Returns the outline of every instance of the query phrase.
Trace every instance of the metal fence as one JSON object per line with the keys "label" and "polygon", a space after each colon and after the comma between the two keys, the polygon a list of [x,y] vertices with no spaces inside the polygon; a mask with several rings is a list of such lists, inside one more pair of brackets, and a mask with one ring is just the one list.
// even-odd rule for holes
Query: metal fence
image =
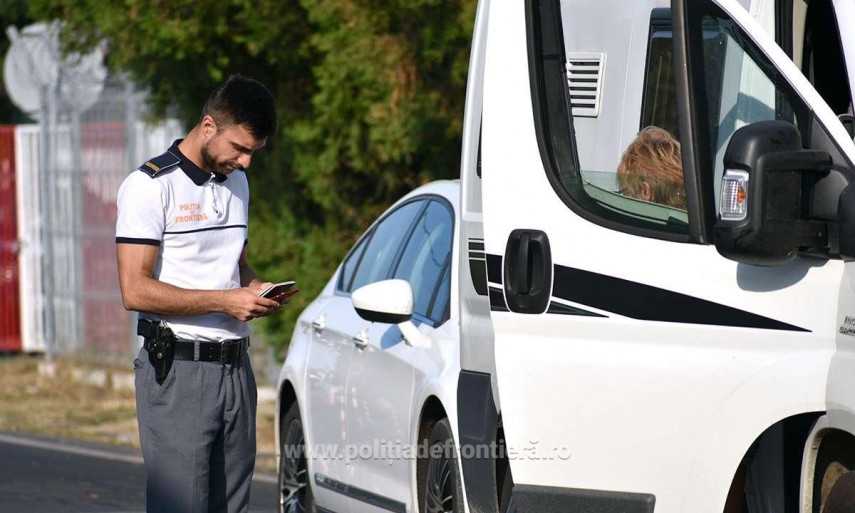
{"label": "metal fence", "polygon": [[105,87],[98,102],[85,112],[61,111],[55,98],[47,98],[48,111],[38,126],[19,126],[17,131],[20,198],[18,209],[29,213],[25,223],[19,223],[21,291],[22,335],[24,349],[43,350],[48,354],[87,353],[106,359],[124,358],[138,344],[132,329],[134,317],[123,309],[119,288],[115,251],[116,193],[123,179],[145,159],[161,152],[183,131],[175,120],[153,125],[144,122],[144,96],[117,80],[111,80]]}

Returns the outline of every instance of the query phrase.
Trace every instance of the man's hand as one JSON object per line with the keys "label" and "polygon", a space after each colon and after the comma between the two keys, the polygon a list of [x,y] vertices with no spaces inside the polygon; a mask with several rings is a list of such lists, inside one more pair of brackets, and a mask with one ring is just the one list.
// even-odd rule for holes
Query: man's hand
{"label": "man's hand", "polygon": [[227,314],[239,320],[245,322],[260,317],[268,316],[274,313],[280,309],[282,305],[277,301],[259,296],[259,293],[263,291],[269,284],[259,286],[257,282],[246,287],[224,291],[225,301],[223,309]]}
{"label": "man's hand", "polygon": [[[260,294],[274,284],[273,282],[261,282],[256,279],[249,283],[246,287],[251,290],[259,294]],[[290,300],[290,295],[286,292],[276,296],[270,298],[278,303],[280,307],[286,305]]]}

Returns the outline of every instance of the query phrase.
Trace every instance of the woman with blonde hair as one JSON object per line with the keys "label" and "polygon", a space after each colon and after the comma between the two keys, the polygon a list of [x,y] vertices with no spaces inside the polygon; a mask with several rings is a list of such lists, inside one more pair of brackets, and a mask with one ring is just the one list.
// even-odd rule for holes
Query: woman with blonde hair
{"label": "woman with blonde hair", "polygon": [[634,198],[682,209],[686,208],[681,157],[680,143],[665,130],[654,126],[650,126],[641,130],[636,138],[626,149],[622,156],[618,169],[618,180],[621,193]]}

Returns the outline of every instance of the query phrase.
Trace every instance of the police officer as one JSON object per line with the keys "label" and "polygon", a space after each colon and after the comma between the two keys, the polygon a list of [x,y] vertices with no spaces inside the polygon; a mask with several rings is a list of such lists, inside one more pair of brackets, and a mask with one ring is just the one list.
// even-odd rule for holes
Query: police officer
{"label": "police officer", "polygon": [[165,153],[146,162],[127,177],[119,189],[116,240],[121,290],[125,309],[141,312],[138,330],[145,343],[134,363],[138,420],[147,478],[147,511],[152,512],[247,512],[256,452],[255,427],[257,390],[247,353],[250,331],[246,321],[275,313],[282,304],[258,295],[269,283],[260,281],[247,263],[247,227],[249,191],[245,172],[255,151],[261,149],[276,130],[275,100],[260,82],[234,75],[212,92],[203,108],[200,120],[184,139],[176,141]]}

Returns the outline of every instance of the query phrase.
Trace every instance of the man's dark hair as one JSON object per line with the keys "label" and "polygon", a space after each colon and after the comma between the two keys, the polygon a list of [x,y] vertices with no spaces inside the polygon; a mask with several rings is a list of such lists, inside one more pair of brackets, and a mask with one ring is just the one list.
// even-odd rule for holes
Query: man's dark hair
{"label": "man's dark hair", "polygon": [[208,98],[203,108],[201,117],[208,115],[212,116],[217,124],[221,127],[246,124],[253,136],[260,140],[275,134],[277,126],[275,102],[271,94],[265,86],[256,80],[238,75],[232,75],[212,92]]}

